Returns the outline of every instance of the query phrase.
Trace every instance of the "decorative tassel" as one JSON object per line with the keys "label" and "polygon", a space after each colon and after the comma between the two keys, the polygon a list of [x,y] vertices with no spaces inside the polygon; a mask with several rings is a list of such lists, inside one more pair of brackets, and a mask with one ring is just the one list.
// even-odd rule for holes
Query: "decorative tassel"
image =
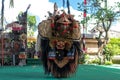
{"label": "decorative tassel", "polygon": [[86,17],[86,9],[84,9],[84,17]]}
{"label": "decorative tassel", "polygon": [[84,0],[84,4],[86,5],[87,4],[87,0]]}
{"label": "decorative tassel", "polygon": [[[85,40],[85,31],[84,33],[85,29],[85,26],[83,24],[83,39],[82,37],[83,45],[83,51],[85,52],[86,51]],[[83,16],[85,20],[87,15],[86,12],[87,12],[86,9],[87,0],[84,0],[84,5],[85,7]]]}

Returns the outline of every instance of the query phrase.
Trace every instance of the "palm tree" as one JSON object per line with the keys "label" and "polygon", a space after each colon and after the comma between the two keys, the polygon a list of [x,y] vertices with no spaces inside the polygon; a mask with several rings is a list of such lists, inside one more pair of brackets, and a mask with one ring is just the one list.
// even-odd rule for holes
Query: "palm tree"
{"label": "palm tree", "polygon": [[[1,13],[1,26],[3,30],[4,18],[4,4],[5,0],[2,0],[2,4]],[[14,0],[10,0],[10,4],[9,7],[14,7]]]}

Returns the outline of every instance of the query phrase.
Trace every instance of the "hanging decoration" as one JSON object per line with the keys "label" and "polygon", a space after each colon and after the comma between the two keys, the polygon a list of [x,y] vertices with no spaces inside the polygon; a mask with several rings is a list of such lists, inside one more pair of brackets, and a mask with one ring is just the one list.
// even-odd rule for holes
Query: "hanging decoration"
{"label": "hanging decoration", "polygon": [[84,0],[84,7],[85,5],[84,10],[83,16],[85,21],[85,24],[83,24],[83,35],[82,39],[83,45],[83,51],[85,54],[86,49],[85,42],[85,38],[86,30],[87,24],[86,26],[87,22],[86,24],[86,17],[87,15],[86,10],[87,0]]}

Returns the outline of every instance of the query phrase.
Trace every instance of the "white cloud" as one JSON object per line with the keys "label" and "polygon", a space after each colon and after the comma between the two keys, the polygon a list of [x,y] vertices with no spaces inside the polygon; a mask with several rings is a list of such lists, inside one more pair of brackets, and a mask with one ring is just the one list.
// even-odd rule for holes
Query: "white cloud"
{"label": "white cloud", "polygon": [[115,4],[116,2],[120,2],[120,0],[107,0],[107,4],[110,6],[116,5]]}
{"label": "white cloud", "polygon": [[[40,21],[46,19],[46,17],[44,16],[48,15],[47,11],[53,12],[54,3],[49,2],[49,0],[41,0],[43,1],[39,0],[35,0],[37,1],[31,0],[14,0],[14,8],[9,8],[9,0],[5,0],[5,10],[4,14],[5,12],[5,17],[8,22],[10,22],[15,21],[17,16],[18,16],[19,12],[22,11],[24,12],[29,4],[31,4],[31,6],[29,10],[28,9],[28,13],[33,13],[31,14],[39,16],[40,20]],[[76,19],[80,21],[81,18],[77,16],[82,14],[80,13],[82,12],[72,9],[74,8],[70,7],[71,13],[72,14],[76,15],[75,16],[75,20]],[[64,8],[59,8],[59,10],[62,9]],[[66,11],[67,13],[67,8],[65,9]]]}
{"label": "white cloud", "polygon": [[115,24],[112,24],[111,29],[111,30],[120,31],[120,21],[116,21]]}
{"label": "white cloud", "polygon": [[5,13],[4,11],[5,15],[5,16],[8,22],[15,21],[17,16],[21,10],[22,11],[24,12],[29,4],[31,4],[31,6],[29,10],[28,9],[28,13],[33,13],[31,14],[39,16],[42,21],[45,17],[45,15],[46,15],[48,10],[51,11],[52,11],[53,7],[53,3],[51,3],[47,0],[41,0],[43,1],[39,0],[35,0],[37,1],[31,0],[14,0],[14,8],[9,8],[9,1],[7,0],[5,0]]}
{"label": "white cloud", "polygon": [[115,7],[116,6],[116,3],[119,2],[120,2],[120,0],[107,0],[107,3],[108,7],[112,7],[111,6],[116,8],[114,8],[114,11],[118,11],[120,9]]}

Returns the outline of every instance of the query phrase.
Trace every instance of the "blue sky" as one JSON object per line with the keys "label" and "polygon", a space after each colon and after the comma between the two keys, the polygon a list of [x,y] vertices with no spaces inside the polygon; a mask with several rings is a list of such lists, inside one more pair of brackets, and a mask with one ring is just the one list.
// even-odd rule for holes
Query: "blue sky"
{"label": "blue sky", "polygon": [[[83,0],[69,0],[70,4],[71,7],[72,5],[73,9],[77,9],[77,3],[80,2],[85,1]],[[54,2],[55,3],[56,2],[59,7],[62,7],[63,5],[63,0],[49,0],[50,2]],[[64,1],[66,2],[67,0]],[[65,3],[65,5],[66,5],[66,4]]]}

